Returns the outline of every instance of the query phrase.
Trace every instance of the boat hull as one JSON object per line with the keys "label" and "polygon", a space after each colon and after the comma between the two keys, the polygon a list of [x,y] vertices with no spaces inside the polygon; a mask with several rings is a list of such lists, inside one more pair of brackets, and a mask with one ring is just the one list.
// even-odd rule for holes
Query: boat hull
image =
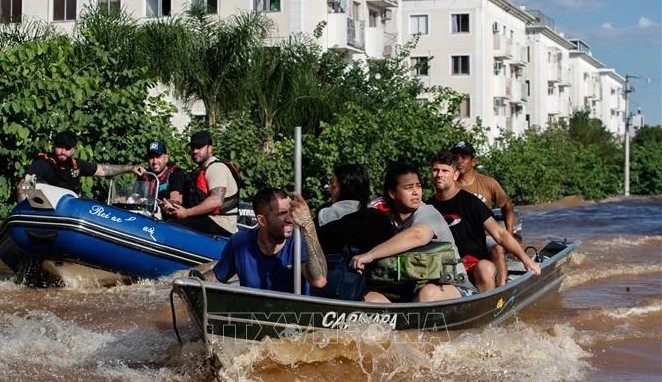
{"label": "boat hull", "polygon": [[62,277],[62,272],[84,277],[94,273],[106,279],[114,273],[119,281],[130,279],[156,278],[218,259],[227,239],[208,235],[95,201],[64,194],[53,208],[36,208],[26,201],[18,204],[0,226],[0,259],[23,280],[30,281],[40,270],[57,279]]}
{"label": "boat hull", "polygon": [[351,330],[367,323],[379,322],[395,330],[453,330],[479,327],[489,324],[498,325],[545,294],[557,289],[563,279],[562,266],[578,243],[551,242],[539,253],[542,275],[535,276],[525,272],[518,263],[512,264],[511,275],[514,280],[497,289],[468,297],[436,302],[386,304],[345,301],[254,289],[204,281],[193,278],[179,278],[173,281],[173,292],[181,297],[187,304],[200,328],[206,328],[203,335],[255,341],[267,337],[286,337],[319,330]]}

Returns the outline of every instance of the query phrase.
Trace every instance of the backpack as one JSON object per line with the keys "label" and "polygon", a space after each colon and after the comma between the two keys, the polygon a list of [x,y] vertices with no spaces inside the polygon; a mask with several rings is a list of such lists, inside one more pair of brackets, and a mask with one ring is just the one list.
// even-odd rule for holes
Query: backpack
{"label": "backpack", "polygon": [[379,259],[368,269],[367,278],[371,283],[390,284],[411,281],[423,281],[428,280],[451,284],[462,284],[465,280],[465,274],[457,272],[456,266],[462,263],[454,245],[449,242],[432,242],[426,245],[409,250],[402,254]]}
{"label": "backpack", "polygon": [[226,212],[237,207],[239,200],[239,192],[242,186],[244,185],[239,168],[233,163],[229,161],[216,159],[202,169],[199,168],[191,172],[186,173],[185,188],[184,203],[185,207],[190,208],[202,202],[207,196],[202,194],[196,186],[196,182],[198,177],[201,172],[206,171],[208,167],[215,163],[222,163],[226,165],[230,171],[238,187],[237,193],[233,195],[226,195],[226,200],[222,209],[221,213]]}
{"label": "backpack", "polygon": [[230,161],[224,160],[219,161],[224,164],[229,168],[232,175],[234,179],[237,184],[238,188],[242,188],[244,185],[243,179],[242,179],[240,170],[236,165],[236,164]]}
{"label": "backpack", "polygon": [[332,253],[326,255],[327,265],[328,269],[327,274],[327,283],[325,287],[320,289],[314,288],[310,288],[313,296],[352,301],[362,301],[365,294],[368,292],[364,275],[358,273],[349,267],[352,257],[361,253],[356,247],[345,246],[341,253]]}

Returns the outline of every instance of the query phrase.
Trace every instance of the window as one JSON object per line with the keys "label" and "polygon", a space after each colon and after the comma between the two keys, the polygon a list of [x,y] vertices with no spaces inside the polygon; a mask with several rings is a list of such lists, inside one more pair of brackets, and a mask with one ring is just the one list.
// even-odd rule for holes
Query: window
{"label": "window", "polygon": [[254,0],[254,9],[257,11],[276,12],[280,12],[281,8],[281,1],[279,0]]}
{"label": "window", "polygon": [[554,90],[554,84],[550,82],[548,84],[548,95],[553,95],[555,93]]}
{"label": "window", "polygon": [[531,95],[531,85],[529,80],[527,80],[525,81],[526,95],[529,96]]}
{"label": "window", "polygon": [[451,73],[454,75],[466,75],[470,74],[470,69],[469,56],[451,56],[452,64],[452,69]]}
{"label": "window", "polygon": [[110,11],[112,10],[119,11],[121,8],[120,0],[98,0],[97,3],[98,7],[103,10]]}
{"label": "window", "polygon": [[412,74],[416,76],[429,76],[429,65],[430,57],[412,57],[411,62]]}
{"label": "window", "polygon": [[157,17],[170,16],[171,10],[171,0],[146,0],[146,17]]}
{"label": "window", "polygon": [[370,28],[374,28],[377,27],[379,15],[377,11],[371,9],[368,13],[368,18],[369,22],[368,25]]}
{"label": "window", "polygon": [[22,19],[22,0],[0,0],[0,23],[20,23]]}
{"label": "window", "polygon": [[205,8],[206,12],[206,14],[217,14],[218,12],[218,1],[220,0],[191,0],[191,2],[198,2],[202,4]]}
{"label": "window", "polygon": [[415,34],[428,35],[428,15],[411,15],[410,18],[410,28],[411,34]]}
{"label": "window", "polygon": [[76,20],[76,0],[53,0],[53,21]]}
{"label": "window", "polygon": [[496,116],[505,116],[505,103],[504,99],[500,98],[494,98],[494,104],[493,109],[495,117]]}
{"label": "window", "polygon": [[467,94],[466,97],[462,102],[459,107],[459,117],[462,118],[470,118],[471,116],[470,102],[470,98]]}
{"label": "window", "polygon": [[469,14],[451,14],[452,20],[452,33],[470,33],[469,20]]}

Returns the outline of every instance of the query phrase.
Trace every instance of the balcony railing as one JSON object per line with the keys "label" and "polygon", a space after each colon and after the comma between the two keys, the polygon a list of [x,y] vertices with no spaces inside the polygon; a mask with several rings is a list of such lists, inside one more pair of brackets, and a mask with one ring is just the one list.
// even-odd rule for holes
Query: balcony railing
{"label": "balcony railing", "polygon": [[397,0],[367,0],[367,4],[372,4],[381,7],[397,7],[399,1]]}
{"label": "balcony railing", "polygon": [[359,21],[349,18],[347,20],[347,43],[348,45],[361,50],[364,50],[365,46],[365,39],[364,41],[365,33],[365,21]]}
{"label": "balcony railing", "polygon": [[328,48],[357,53],[365,52],[365,22],[349,18],[345,13],[329,13],[327,16],[328,24],[327,28],[328,38]]}
{"label": "balcony railing", "polygon": [[563,82],[563,70],[561,65],[555,64],[549,64],[548,67],[548,80],[552,82]]}
{"label": "balcony railing", "polygon": [[493,34],[494,58],[512,58],[513,54],[513,45],[512,40],[500,34]]}

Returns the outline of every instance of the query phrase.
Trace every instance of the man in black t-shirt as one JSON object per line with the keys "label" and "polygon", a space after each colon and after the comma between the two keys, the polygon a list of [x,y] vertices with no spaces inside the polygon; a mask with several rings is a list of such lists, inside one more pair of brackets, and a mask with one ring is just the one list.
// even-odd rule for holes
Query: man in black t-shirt
{"label": "man in black t-shirt", "polygon": [[526,254],[521,246],[513,236],[493,218],[491,212],[480,199],[471,193],[460,188],[457,183],[459,175],[457,168],[457,156],[451,152],[445,152],[436,155],[431,161],[431,179],[436,194],[426,202],[432,205],[443,215],[449,226],[469,276],[479,292],[487,291],[496,287],[496,265],[490,260],[485,238],[485,230],[498,243],[519,258],[527,269],[535,275],[540,275],[540,267]]}
{"label": "man in black t-shirt", "polygon": [[[141,166],[128,165],[97,164],[75,159],[73,156],[78,139],[74,132],[64,131],[55,135],[51,152],[38,154],[26,171],[26,175],[35,175],[37,183],[44,183],[71,190],[77,194],[81,193],[80,176],[112,176],[133,171],[136,175],[142,175],[145,171]],[[26,182],[24,177],[17,184],[17,198],[19,202],[26,198],[25,191]]]}

